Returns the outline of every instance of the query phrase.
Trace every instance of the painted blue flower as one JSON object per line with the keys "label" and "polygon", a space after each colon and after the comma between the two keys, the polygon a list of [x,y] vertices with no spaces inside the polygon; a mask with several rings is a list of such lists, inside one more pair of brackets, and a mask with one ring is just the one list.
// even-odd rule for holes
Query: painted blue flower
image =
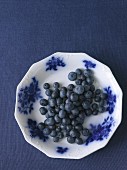
{"label": "painted blue flower", "polygon": [[64,60],[59,57],[54,57],[54,56],[46,63],[47,69],[46,67],[46,71],[50,70],[54,70],[55,71],[59,69],[56,67],[60,66],[58,67],[64,67],[67,65],[62,61]]}
{"label": "painted blue flower", "polygon": [[61,147],[57,147],[57,150],[56,151],[61,154],[63,154],[68,151],[68,148],[64,147],[66,148]]}
{"label": "painted blue flower", "polygon": [[116,95],[112,94],[112,91],[110,86],[106,88],[104,88],[104,89],[107,94],[108,94],[107,105],[108,105],[107,110],[109,113],[110,114],[112,114],[114,110],[116,101]]}
{"label": "painted blue flower", "polygon": [[82,61],[85,63],[85,67],[88,69],[91,68],[95,68],[96,66],[96,64],[90,61],[86,60]]}
{"label": "painted blue flower", "polygon": [[113,117],[109,117],[109,116],[105,119],[104,120],[102,124],[95,125],[91,124],[90,125],[90,129],[91,135],[87,138],[86,143],[87,146],[90,142],[97,141],[101,141],[105,139],[107,139],[107,137],[108,137],[111,130],[111,128],[114,124],[114,120]]}
{"label": "painted blue flower", "polygon": [[48,140],[48,136],[45,136],[41,130],[40,132],[40,130],[37,126],[37,122],[32,120],[33,119],[28,119],[28,127],[30,130],[30,135],[32,138],[39,137],[39,139],[40,139],[44,142],[46,142]]}
{"label": "painted blue flower", "polygon": [[34,76],[32,79],[32,81],[29,86],[27,86],[23,88],[21,88],[18,94],[18,100],[19,106],[18,108],[20,113],[28,114],[31,113],[32,109],[33,111],[33,106],[34,102],[40,98],[42,98],[41,93],[41,91],[38,85],[38,82]]}

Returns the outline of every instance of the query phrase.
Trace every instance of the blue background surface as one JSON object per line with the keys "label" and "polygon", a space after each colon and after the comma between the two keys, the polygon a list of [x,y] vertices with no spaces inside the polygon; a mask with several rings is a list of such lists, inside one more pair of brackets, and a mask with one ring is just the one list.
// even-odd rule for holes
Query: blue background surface
{"label": "blue background surface", "polygon": [[[0,0],[0,107],[0,170],[38,170],[42,169],[47,170],[114,170],[127,170],[127,90],[127,13],[127,0],[77,0],[68,0],[63,1],[57,0],[33,0],[29,1],[25,0]],[[122,123],[109,143],[106,147],[80,160],[71,160],[53,159],[49,158],[26,142],[14,118],[15,93],[16,87],[32,64],[57,51],[78,52],[85,52],[109,66],[112,70],[124,93],[123,110],[123,119]]]}

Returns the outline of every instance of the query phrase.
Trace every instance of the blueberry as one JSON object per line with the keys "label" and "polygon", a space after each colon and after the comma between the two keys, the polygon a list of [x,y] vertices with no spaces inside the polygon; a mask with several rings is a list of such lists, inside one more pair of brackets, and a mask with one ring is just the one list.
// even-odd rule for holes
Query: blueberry
{"label": "blueberry", "polygon": [[90,102],[86,100],[86,101],[83,102],[82,105],[84,109],[89,109],[90,107]]}
{"label": "blueberry", "polygon": [[60,139],[64,138],[64,134],[61,132],[59,132],[57,136],[58,138],[59,136],[59,140]]}
{"label": "blueberry", "polygon": [[85,97],[88,98],[92,98],[93,94],[91,91],[87,91],[85,94]]}
{"label": "blueberry", "polygon": [[72,93],[70,97],[70,100],[74,102],[78,100],[78,95],[76,93]]}
{"label": "blueberry", "polygon": [[84,90],[84,87],[81,85],[77,85],[74,90],[75,92],[75,93],[79,94],[83,94]]}
{"label": "blueberry", "polygon": [[77,85],[81,85],[82,84],[82,80],[81,79],[77,79],[76,81],[75,79],[75,84]]}
{"label": "blueberry", "polygon": [[90,86],[89,85],[85,85],[84,88],[85,93],[86,92],[90,90]]}
{"label": "blueberry", "polygon": [[52,96],[48,96],[48,100],[52,99]]}
{"label": "blueberry", "polygon": [[59,96],[59,91],[53,91],[51,97],[54,98],[58,98]]}
{"label": "blueberry", "polygon": [[87,69],[83,71],[85,72],[84,73],[85,77],[88,77],[93,75],[93,74],[92,70],[88,69]]}
{"label": "blueberry", "polygon": [[45,121],[45,124],[48,125],[54,125],[55,123],[55,121],[53,117],[49,118],[48,117]]}
{"label": "blueberry", "polygon": [[43,130],[43,134],[45,135],[49,135],[51,132],[51,130],[47,127],[46,126]]}
{"label": "blueberry", "polygon": [[44,83],[43,88],[45,89],[49,89],[50,87],[49,83]]}
{"label": "blueberry", "polygon": [[78,123],[79,125],[79,123],[83,124],[84,123],[84,119],[83,119],[79,117],[77,117],[76,120]]}
{"label": "blueberry", "polygon": [[80,95],[79,98],[80,102],[83,102],[85,100],[85,96],[84,95]]}
{"label": "blueberry", "polygon": [[63,118],[62,120],[62,124],[65,125],[69,125],[71,122],[69,118]]}
{"label": "blueberry", "polygon": [[77,101],[72,103],[76,106],[80,106],[81,105],[80,101]]}
{"label": "blueberry", "polygon": [[107,99],[108,97],[109,96],[105,93],[102,93],[101,95],[101,99]]}
{"label": "blueberry", "polygon": [[67,138],[68,143],[72,143],[71,144],[75,143],[75,138],[70,136],[69,136]]}
{"label": "blueberry", "polygon": [[57,113],[59,113],[60,109],[59,107],[55,107],[56,114]]}
{"label": "blueberry", "polygon": [[75,86],[73,84],[69,84],[67,88],[68,90],[72,91],[73,90]]}
{"label": "blueberry", "polygon": [[38,128],[42,131],[45,127],[45,124],[41,122],[41,123],[38,124]]}
{"label": "blueberry", "polygon": [[67,91],[67,97],[69,98],[73,92],[71,91]]}
{"label": "blueberry", "polygon": [[76,118],[75,117],[75,115],[71,114],[69,114],[69,118],[72,119]]}
{"label": "blueberry", "polygon": [[66,97],[64,98],[63,99],[63,103],[66,103],[67,97]]}
{"label": "blueberry", "polygon": [[49,100],[49,105],[52,107],[56,106],[56,99],[53,99],[53,98]]}
{"label": "blueberry", "polygon": [[49,129],[54,130],[56,129],[56,126],[54,125],[50,126],[48,126]]}
{"label": "blueberry", "polygon": [[107,105],[107,101],[102,99],[99,103],[99,106],[106,106]]}
{"label": "blueberry", "polygon": [[91,109],[87,109],[86,112],[86,116],[90,116],[92,114],[92,110]]}
{"label": "blueberry", "polygon": [[69,99],[70,98],[66,99],[65,103],[70,103],[72,101]]}
{"label": "blueberry", "polygon": [[60,127],[62,130],[66,130],[66,126],[62,124],[61,123]]}
{"label": "blueberry", "polygon": [[56,130],[57,132],[61,132],[61,127],[57,127]]}
{"label": "blueberry", "polygon": [[79,137],[80,135],[79,131],[75,129],[74,129],[70,131],[70,136],[73,137]]}
{"label": "blueberry", "polygon": [[84,143],[82,138],[77,137],[75,140],[75,144],[76,142],[79,146],[80,145]]}
{"label": "blueberry", "polygon": [[79,112],[78,108],[75,108],[71,111],[73,115],[78,115],[79,113]]}
{"label": "blueberry", "polygon": [[75,127],[76,130],[81,131],[83,128],[82,124],[77,124]]}
{"label": "blueberry", "polygon": [[83,111],[78,115],[79,117],[80,118],[84,120],[86,116],[85,112]]}
{"label": "blueberry", "polygon": [[85,112],[85,110],[80,111],[80,114],[78,115],[79,117],[84,119],[86,117]]}
{"label": "blueberry", "polygon": [[59,142],[59,137],[53,137],[53,141],[55,142]]}
{"label": "blueberry", "polygon": [[86,84],[86,80],[85,80],[83,81],[82,82],[82,86],[86,86],[87,82]]}
{"label": "blueberry", "polygon": [[96,96],[97,95],[101,94],[101,90],[100,89],[96,89],[95,92]]}
{"label": "blueberry", "polygon": [[97,110],[98,108],[98,104],[94,103],[93,103],[91,107],[92,107],[93,110]]}
{"label": "blueberry", "polygon": [[85,127],[82,131],[82,135],[85,136],[89,136],[90,135],[90,131],[86,128]]}
{"label": "blueberry", "polygon": [[61,118],[57,115],[55,115],[54,119],[56,122],[57,123],[61,123]]}
{"label": "blueberry", "polygon": [[85,109],[81,106],[79,106],[78,109],[79,111],[83,111]]}
{"label": "blueberry", "polygon": [[60,109],[64,110],[65,109],[65,105],[63,104],[61,104],[60,107]]}
{"label": "blueberry", "polygon": [[48,114],[50,115],[48,116],[55,116],[56,112],[55,113],[55,109],[52,108],[50,109]]}
{"label": "blueberry", "polygon": [[61,86],[60,85],[58,82],[54,82],[53,85],[54,88],[57,89]]}
{"label": "blueberry", "polygon": [[102,106],[101,107],[100,106],[98,110],[101,114],[102,113],[106,111],[106,108]]}
{"label": "blueberry", "polygon": [[67,103],[65,105],[66,112],[67,110],[68,112],[72,110],[74,107],[73,103],[71,102]]}
{"label": "blueberry", "polygon": [[92,115],[98,115],[98,110],[94,110],[92,113]]}
{"label": "blueberry", "polygon": [[80,78],[82,81],[86,79],[86,77],[82,74],[80,77]]}
{"label": "blueberry", "polygon": [[41,107],[39,110],[42,115],[44,115],[48,112],[46,108],[45,107]]}
{"label": "blueberry", "polygon": [[47,112],[45,115],[46,119],[47,118],[51,117]]}
{"label": "blueberry", "polygon": [[60,96],[61,98],[65,98],[67,96],[67,92],[63,90],[60,91]]}
{"label": "blueberry", "polygon": [[91,84],[90,89],[92,92],[95,91],[95,87],[96,86],[92,85]]}
{"label": "blueberry", "polygon": [[77,68],[75,72],[77,73],[77,75],[81,75],[82,74],[82,70],[78,68],[78,70]]}
{"label": "blueberry", "polygon": [[68,137],[69,136],[69,132],[65,130],[63,130],[63,133],[64,137]]}
{"label": "blueberry", "polygon": [[68,79],[71,81],[73,81],[77,79],[77,73],[73,72],[70,72],[68,75]]}
{"label": "blueberry", "polygon": [[61,87],[61,91],[67,91],[67,88],[65,87]]}
{"label": "blueberry", "polygon": [[40,101],[40,105],[45,106],[49,105],[48,104],[48,101],[45,99],[41,99]]}
{"label": "blueberry", "polygon": [[66,128],[67,131],[71,131],[73,127],[72,125],[67,125]]}
{"label": "blueberry", "polygon": [[94,102],[100,102],[101,101],[101,97],[99,96],[95,96],[94,100],[96,101]]}
{"label": "blueberry", "polygon": [[87,77],[86,80],[87,84],[92,85],[94,81],[93,77]]}
{"label": "blueberry", "polygon": [[71,124],[74,126],[75,126],[80,123],[76,120],[72,120]]}
{"label": "blueberry", "polygon": [[47,96],[51,96],[52,94],[52,90],[51,89],[47,89],[45,92],[45,93]]}
{"label": "blueberry", "polygon": [[57,136],[57,132],[54,130],[52,130],[50,134],[51,137],[56,137]]}
{"label": "blueberry", "polygon": [[47,110],[50,110],[52,107],[49,105],[47,105],[46,109],[47,107]]}
{"label": "blueberry", "polygon": [[66,112],[65,110],[60,110],[59,115],[60,118],[65,118],[67,113]]}
{"label": "blueberry", "polygon": [[86,102],[87,101],[91,102],[90,103],[90,105],[93,101],[93,98],[87,98]]}
{"label": "blueberry", "polygon": [[62,98],[57,98],[57,104],[59,107],[61,103],[62,104],[63,101]]}

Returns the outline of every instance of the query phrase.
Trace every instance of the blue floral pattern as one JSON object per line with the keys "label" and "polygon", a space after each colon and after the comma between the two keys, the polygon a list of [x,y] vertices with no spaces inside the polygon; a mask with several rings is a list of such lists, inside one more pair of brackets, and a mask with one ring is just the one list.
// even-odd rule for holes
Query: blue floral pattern
{"label": "blue floral pattern", "polygon": [[66,146],[65,148],[61,147],[57,147],[57,150],[56,151],[61,154],[63,154],[68,151],[68,148]]}
{"label": "blue floral pattern", "polygon": [[96,64],[90,61],[86,60],[82,61],[85,63],[85,67],[88,69],[91,68],[95,68],[96,66]]}
{"label": "blue floral pattern", "polygon": [[42,131],[41,132],[37,126],[37,122],[32,120],[33,119],[28,119],[28,127],[30,130],[30,135],[32,138],[39,137],[39,139],[40,139],[44,142],[46,142],[47,141],[49,137],[44,135]]}
{"label": "blue floral pattern", "polygon": [[105,118],[102,124],[95,125],[91,124],[90,125],[90,129],[91,135],[87,138],[86,142],[86,146],[87,145],[92,142],[95,141],[101,141],[105,139],[107,139],[107,137],[108,137],[111,130],[111,127],[114,126],[114,122],[115,124],[113,117],[108,116],[106,119]]}
{"label": "blue floral pattern", "polygon": [[51,70],[57,71],[59,69],[56,67],[60,66],[58,67],[65,67],[66,65],[63,60],[64,59],[62,59],[59,57],[55,57],[53,56],[46,64],[46,68],[47,66],[46,71]]}
{"label": "blue floral pattern", "polygon": [[18,94],[18,101],[19,105],[18,108],[20,113],[29,114],[30,114],[33,109],[33,106],[34,102],[40,98],[42,98],[41,93],[41,91],[38,85],[38,82],[34,76],[32,79],[32,81],[29,86],[27,86],[23,88],[21,88]]}
{"label": "blue floral pattern", "polygon": [[114,111],[116,100],[116,95],[112,94],[112,91],[110,86],[106,88],[104,88],[104,89],[107,94],[108,94],[107,105],[108,105],[107,110],[109,113],[110,114],[112,114]]}

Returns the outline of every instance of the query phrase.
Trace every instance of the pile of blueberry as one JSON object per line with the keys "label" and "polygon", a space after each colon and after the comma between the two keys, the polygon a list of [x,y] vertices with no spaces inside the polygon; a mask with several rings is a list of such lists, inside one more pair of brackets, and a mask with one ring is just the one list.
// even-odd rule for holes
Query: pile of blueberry
{"label": "pile of blueberry", "polygon": [[90,131],[83,126],[84,121],[88,116],[93,115],[97,115],[106,111],[107,107],[107,94],[103,92],[103,91],[99,89],[95,89],[94,82],[94,75],[92,70],[88,69],[82,70],[77,68],[75,72],[70,72],[68,75],[68,79],[71,81],[75,81],[75,86],[74,84],[70,84],[66,87],[61,87],[59,83],[57,82],[53,83],[53,88],[51,88],[49,83],[45,83],[42,87],[46,90],[45,93],[47,95],[48,99],[41,99],[39,104],[43,107],[40,108],[40,113],[46,117],[45,121],[38,124],[38,128],[42,131],[44,135],[48,135],[52,137],[54,142],[58,142],[61,138],[67,137],[67,141],[72,144],[73,143],[81,144],[85,143],[85,140],[83,136],[89,137],[91,135]]}

